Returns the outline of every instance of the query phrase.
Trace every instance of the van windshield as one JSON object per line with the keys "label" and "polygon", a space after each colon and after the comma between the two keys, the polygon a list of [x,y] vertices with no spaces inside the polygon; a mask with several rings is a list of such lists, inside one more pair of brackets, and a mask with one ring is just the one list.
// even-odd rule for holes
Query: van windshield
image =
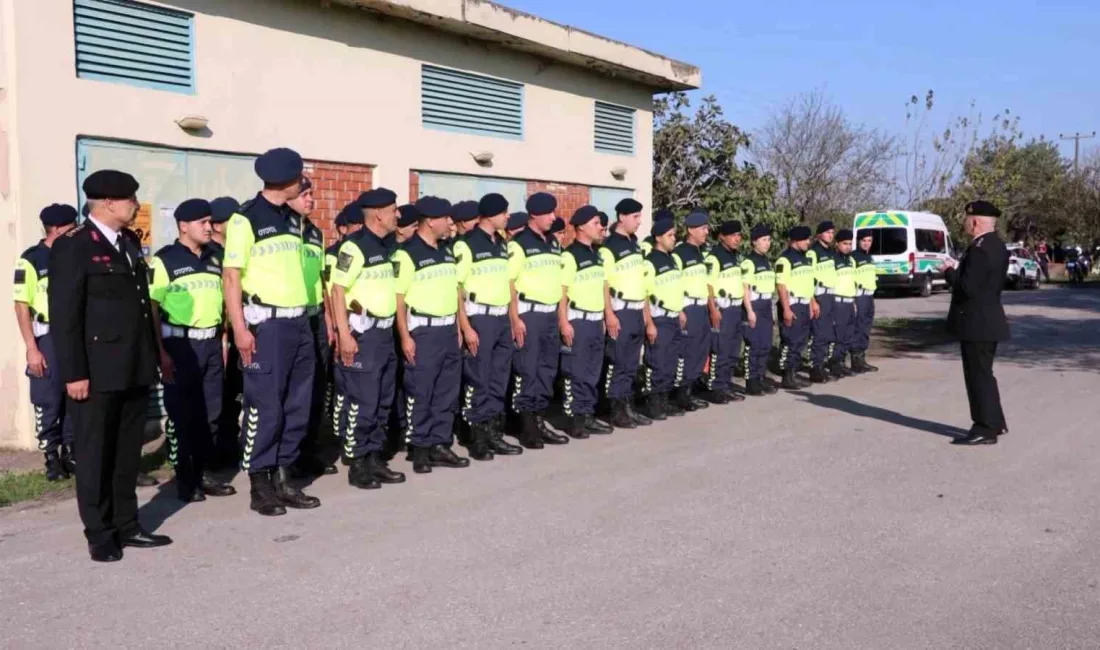
{"label": "van windshield", "polygon": [[870,252],[873,255],[898,255],[903,254],[907,251],[908,245],[907,228],[899,227],[888,227],[886,228],[872,228],[863,232],[872,234],[873,239]]}

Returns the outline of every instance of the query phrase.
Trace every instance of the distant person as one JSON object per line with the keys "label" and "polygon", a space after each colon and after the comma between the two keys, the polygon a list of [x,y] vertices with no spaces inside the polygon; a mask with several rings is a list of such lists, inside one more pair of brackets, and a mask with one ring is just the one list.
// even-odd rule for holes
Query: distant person
{"label": "distant person", "polygon": [[1049,263],[1050,263],[1047,243],[1045,241],[1041,241],[1036,248],[1036,255],[1040,270],[1045,281],[1049,282]]}
{"label": "distant person", "polygon": [[964,375],[973,424],[968,435],[954,440],[952,444],[968,446],[996,444],[999,436],[1007,433],[997,382],[993,374],[993,365],[998,343],[1010,339],[1010,330],[1000,301],[1009,259],[1007,247],[995,231],[996,221],[1002,214],[996,207],[984,200],[966,204],[964,228],[973,239],[960,266],[952,259],[945,264],[945,276],[952,289],[952,297],[948,319],[948,330],[960,340]]}

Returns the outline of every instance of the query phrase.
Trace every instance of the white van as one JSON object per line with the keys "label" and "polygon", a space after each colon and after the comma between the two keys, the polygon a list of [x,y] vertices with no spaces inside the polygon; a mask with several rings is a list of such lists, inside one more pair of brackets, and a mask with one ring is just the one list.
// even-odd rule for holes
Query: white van
{"label": "white van", "polygon": [[871,252],[876,264],[879,289],[893,289],[913,292],[927,297],[937,288],[946,287],[946,281],[939,268],[947,259],[955,257],[953,243],[942,217],[932,213],[892,210],[858,213],[854,219],[855,243],[869,231],[873,237]]}

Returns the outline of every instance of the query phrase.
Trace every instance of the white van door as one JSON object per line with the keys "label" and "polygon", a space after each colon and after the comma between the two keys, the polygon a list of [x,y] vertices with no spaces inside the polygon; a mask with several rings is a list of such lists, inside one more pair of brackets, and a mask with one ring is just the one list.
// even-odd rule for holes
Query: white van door
{"label": "white van door", "polygon": [[916,273],[920,275],[931,274],[934,286],[946,286],[945,277],[941,266],[950,258],[947,232],[939,228],[930,228],[914,227],[913,231],[914,235]]}

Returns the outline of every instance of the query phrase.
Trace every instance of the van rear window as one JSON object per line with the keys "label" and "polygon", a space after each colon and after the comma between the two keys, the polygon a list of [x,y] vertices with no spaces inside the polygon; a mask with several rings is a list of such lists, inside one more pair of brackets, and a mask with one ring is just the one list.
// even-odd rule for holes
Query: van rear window
{"label": "van rear window", "polygon": [[947,253],[945,235],[944,231],[925,229],[915,229],[916,248],[918,252],[941,253]]}
{"label": "van rear window", "polygon": [[870,253],[874,255],[897,255],[904,254],[908,247],[907,228],[899,227],[888,227],[886,228],[872,228],[860,231],[860,236],[870,233],[873,237]]}

